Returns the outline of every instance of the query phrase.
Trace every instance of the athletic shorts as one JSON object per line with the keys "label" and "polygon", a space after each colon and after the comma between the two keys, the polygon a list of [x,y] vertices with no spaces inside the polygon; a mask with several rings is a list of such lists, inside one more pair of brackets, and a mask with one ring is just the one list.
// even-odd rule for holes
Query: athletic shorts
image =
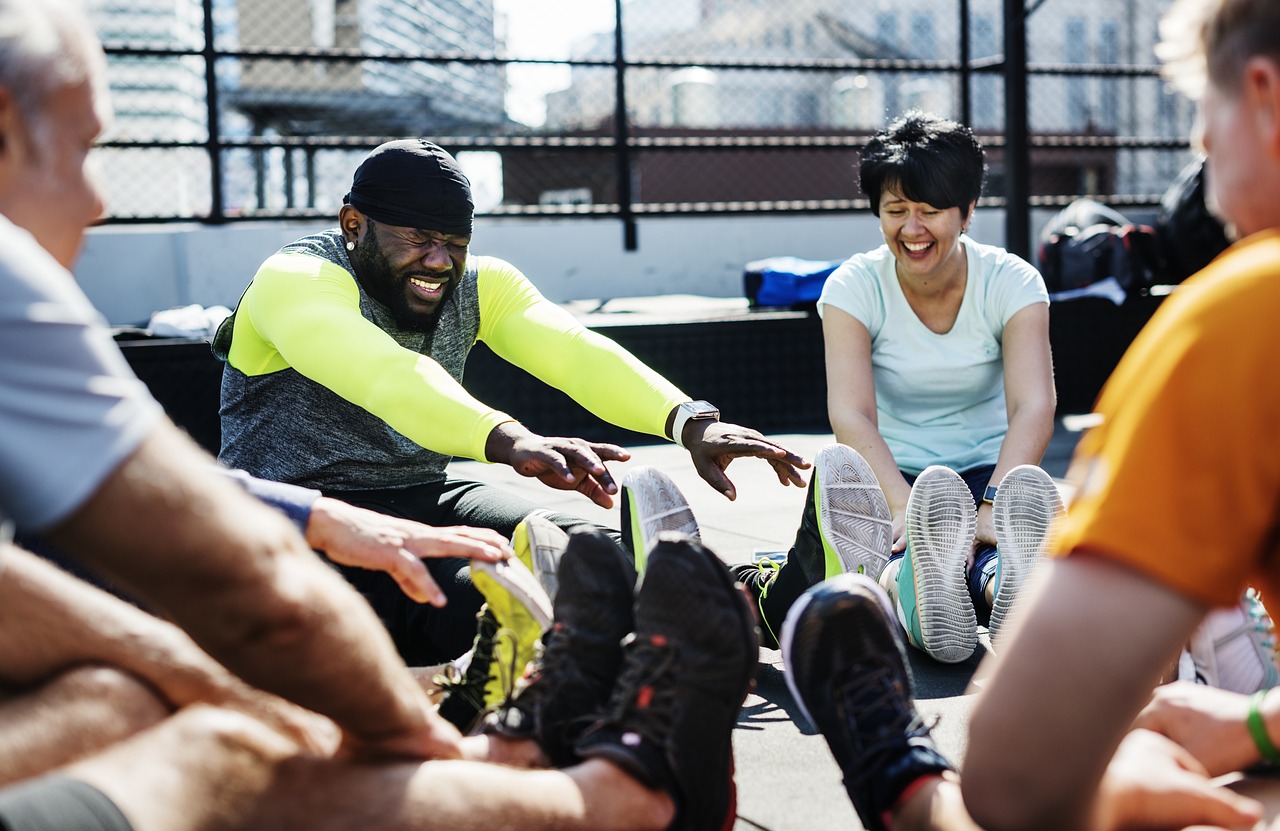
{"label": "athletic shorts", "polygon": [[49,775],[0,790],[0,831],[132,831],[132,827],[117,807],[100,791],[84,782],[57,775]]}

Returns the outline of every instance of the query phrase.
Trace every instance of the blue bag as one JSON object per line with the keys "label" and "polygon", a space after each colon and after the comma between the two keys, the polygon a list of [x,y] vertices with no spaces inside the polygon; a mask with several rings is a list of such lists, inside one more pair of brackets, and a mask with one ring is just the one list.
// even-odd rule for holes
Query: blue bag
{"label": "blue bag", "polygon": [[814,307],[827,278],[843,261],[839,260],[827,261],[808,260],[790,256],[779,256],[749,262],[745,267],[744,278],[744,291],[750,306],[789,307]]}

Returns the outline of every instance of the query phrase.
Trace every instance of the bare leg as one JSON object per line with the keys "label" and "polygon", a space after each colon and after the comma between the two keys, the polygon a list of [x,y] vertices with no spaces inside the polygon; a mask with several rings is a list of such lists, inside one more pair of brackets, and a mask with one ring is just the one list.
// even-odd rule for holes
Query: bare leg
{"label": "bare leg", "polygon": [[981,831],[969,816],[964,806],[958,780],[955,775],[947,773],[943,776],[933,777],[923,780],[894,808],[891,826],[895,831]]}
{"label": "bare leg", "polygon": [[100,750],[131,736],[167,717],[171,710],[146,683],[127,673],[106,667],[85,666],[66,671],[40,686],[17,693],[0,693],[0,746],[6,749],[0,756],[0,786],[38,775]]}
{"label": "bare leg", "polygon": [[543,829],[665,829],[672,821],[675,807],[667,793],[646,789],[609,762],[595,759],[565,771],[527,771],[474,761],[388,762],[347,762],[299,756],[291,742],[246,716],[199,705],[185,710],[166,722],[67,770],[68,775],[92,784],[113,800],[138,831],[215,831],[219,829],[328,829],[377,828],[381,831],[445,829],[452,831],[514,827],[527,831]]}

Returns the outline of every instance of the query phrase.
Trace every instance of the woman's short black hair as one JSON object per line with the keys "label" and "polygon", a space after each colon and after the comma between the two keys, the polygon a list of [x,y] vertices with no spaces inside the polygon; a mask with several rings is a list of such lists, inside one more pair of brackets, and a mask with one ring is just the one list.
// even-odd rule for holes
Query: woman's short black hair
{"label": "woman's short black hair", "polygon": [[894,190],[910,201],[926,203],[938,209],[961,208],[963,213],[981,194],[986,168],[985,153],[981,144],[969,128],[949,119],[918,111],[910,111],[872,138],[862,154],[860,165],[860,186],[869,199],[873,213],[879,217],[881,195],[886,188]]}

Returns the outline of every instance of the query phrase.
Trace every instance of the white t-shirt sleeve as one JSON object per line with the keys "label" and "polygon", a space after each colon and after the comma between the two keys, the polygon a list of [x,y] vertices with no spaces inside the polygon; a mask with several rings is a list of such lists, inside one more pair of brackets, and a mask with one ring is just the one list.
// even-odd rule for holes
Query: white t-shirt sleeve
{"label": "white t-shirt sleeve", "polygon": [[987,247],[983,255],[994,259],[985,270],[987,281],[987,314],[993,330],[999,332],[1018,311],[1036,303],[1049,304],[1048,292],[1042,277],[1034,267],[1018,256],[998,248]]}
{"label": "white t-shirt sleeve", "polygon": [[26,233],[0,217],[0,526],[9,518],[23,531],[41,531],[70,515],[133,452],[162,416],[162,409],[130,369],[101,318],[69,274]]}
{"label": "white t-shirt sleeve", "polygon": [[863,323],[874,340],[886,320],[886,308],[879,273],[888,255],[887,246],[872,252],[856,255],[843,263],[830,275],[825,283],[817,304],[819,315],[824,316],[826,305],[838,308]]}

